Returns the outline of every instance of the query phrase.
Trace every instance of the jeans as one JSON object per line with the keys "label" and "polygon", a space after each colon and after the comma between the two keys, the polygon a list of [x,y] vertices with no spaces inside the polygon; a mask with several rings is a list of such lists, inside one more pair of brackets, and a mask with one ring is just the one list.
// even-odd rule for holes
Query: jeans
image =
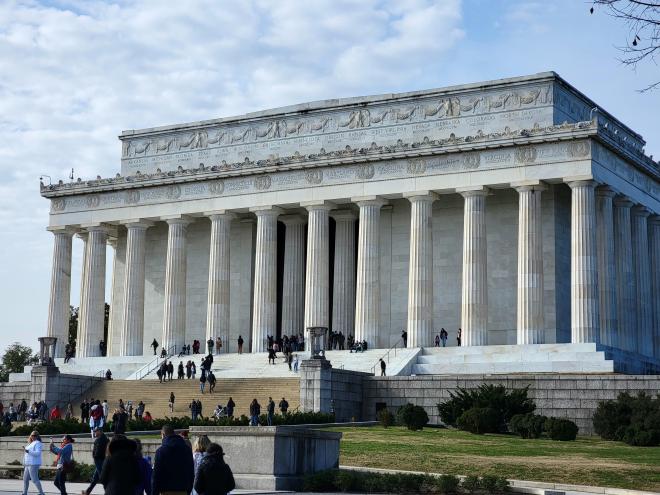
{"label": "jeans", "polygon": [[90,485],[86,490],[87,495],[91,493],[98,482],[101,474],[104,461],[103,459],[94,459],[95,469],[94,473],[90,481]]}
{"label": "jeans", "polygon": [[200,391],[203,395],[205,387],[205,382],[200,382]]}
{"label": "jeans", "polygon": [[273,420],[273,413],[268,413],[267,416],[267,424],[268,426],[272,426]]}
{"label": "jeans", "polygon": [[39,469],[39,465],[29,465],[24,468],[23,482],[24,481],[23,491],[23,495],[27,495],[30,481],[31,480],[37,489],[39,494],[40,495],[44,495],[44,493],[38,475]]}
{"label": "jeans", "polygon": [[258,415],[252,415],[250,419],[251,426],[256,426],[260,423],[258,423],[259,417]]}
{"label": "jeans", "polygon": [[61,495],[67,495],[66,486],[66,472],[65,474],[61,468],[57,469],[55,478],[54,483],[55,487],[59,489]]}

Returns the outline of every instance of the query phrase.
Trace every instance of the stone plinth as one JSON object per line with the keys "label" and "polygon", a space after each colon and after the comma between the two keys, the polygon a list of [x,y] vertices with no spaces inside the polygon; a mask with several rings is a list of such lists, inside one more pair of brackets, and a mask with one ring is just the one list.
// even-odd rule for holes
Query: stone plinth
{"label": "stone plinth", "polygon": [[307,412],[317,412],[330,413],[332,408],[331,386],[332,384],[332,367],[330,361],[323,359],[310,359],[302,362],[300,368],[300,400],[301,410]]}
{"label": "stone plinth", "polygon": [[267,490],[296,490],[301,488],[303,475],[339,467],[339,444],[342,433],[313,430],[299,427],[203,427],[190,426],[191,442],[198,436],[207,435],[211,441],[221,445],[225,454],[225,460],[233,472],[238,489]]}

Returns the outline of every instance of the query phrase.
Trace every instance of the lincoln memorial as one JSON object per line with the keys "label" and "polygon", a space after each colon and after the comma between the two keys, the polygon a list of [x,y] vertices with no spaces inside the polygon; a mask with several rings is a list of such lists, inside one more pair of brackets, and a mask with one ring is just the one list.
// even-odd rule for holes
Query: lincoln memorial
{"label": "lincoln memorial", "polygon": [[[177,349],[195,339],[222,338],[226,352],[236,352],[239,334],[251,352],[265,351],[267,335],[304,335],[308,327],[325,327],[368,342],[369,347],[386,349],[398,342],[405,329],[408,348],[432,347],[441,327],[449,333],[448,345],[456,346],[458,328],[462,329],[462,346],[592,344],[622,359],[660,364],[660,172],[658,163],[645,154],[643,138],[551,71],[529,76],[407,93],[318,101],[238,116],[121,132],[121,168],[116,176],[41,185],[41,195],[50,201],[49,227],[54,246],[47,334],[67,342],[71,283],[81,283],[77,356],[96,357],[104,334],[104,302],[111,304],[107,347],[109,356],[149,355],[154,337],[164,348]],[[84,244],[82,279],[71,281],[73,236]],[[106,294],[106,265],[112,263],[112,291]],[[107,245],[113,246],[114,257],[106,258]]]}

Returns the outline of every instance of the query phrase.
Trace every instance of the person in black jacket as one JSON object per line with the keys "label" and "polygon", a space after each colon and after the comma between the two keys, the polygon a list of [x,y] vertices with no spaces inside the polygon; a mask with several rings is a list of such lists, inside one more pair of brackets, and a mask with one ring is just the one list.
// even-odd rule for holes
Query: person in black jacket
{"label": "person in black jacket", "polygon": [[123,408],[116,410],[112,417],[112,427],[113,433],[118,434],[125,434],[126,430],[128,415]]}
{"label": "person in black jacket", "polygon": [[109,455],[104,463],[99,482],[105,487],[104,495],[121,495],[134,494],[141,481],[142,476],[136,455],[136,446],[135,442],[120,434],[116,434],[108,445],[108,451]]}
{"label": "person in black jacket", "polygon": [[190,493],[193,487],[194,477],[194,468],[192,452],[181,436],[176,435],[171,425],[164,425],[161,431],[162,445],[155,453],[152,480],[152,495],[158,495],[164,492],[177,492]]}
{"label": "person in black jacket", "polygon": [[97,427],[94,431],[95,440],[93,445],[92,456],[95,466],[95,470],[89,486],[84,492],[88,495],[91,493],[98,482],[101,474],[106,455],[106,451],[109,440],[101,428]]}
{"label": "person in black jacket", "polygon": [[223,458],[224,454],[221,446],[215,443],[211,443],[206,450],[206,454],[201,463],[198,469],[194,484],[195,491],[200,495],[225,495],[235,488],[235,482],[231,469],[225,462]]}

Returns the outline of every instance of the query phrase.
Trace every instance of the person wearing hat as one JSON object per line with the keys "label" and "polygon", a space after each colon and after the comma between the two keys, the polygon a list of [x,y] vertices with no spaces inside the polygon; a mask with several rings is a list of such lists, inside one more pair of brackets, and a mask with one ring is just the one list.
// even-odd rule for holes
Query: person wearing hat
{"label": "person wearing hat", "polygon": [[206,454],[201,462],[195,478],[194,487],[195,491],[200,495],[225,495],[235,488],[235,482],[231,468],[226,464],[223,457],[224,453],[222,447],[215,443],[211,443],[206,449]]}
{"label": "person wearing hat", "polygon": [[57,455],[56,463],[56,474],[54,482],[55,487],[59,489],[61,495],[67,495],[66,486],[66,474],[71,471],[73,467],[73,444],[75,441],[72,436],[67,434],[62,439],[59,447],[55,446],[53,438],[51,438],[50,447],[51,452]]}
{"label": "person wearing hat", "polygon": [[108,438],[100,427],[95,427],[94,432],[95,439],[93,445],[92,456],[95,466],[95,470],[89,486],[84,493],[87,495],[91,494],[94,488],[98,482],[100,477],[106,456],[106,452],[109,440]]}
{"label": "person wearing hat", "polygon": [[28,439],[28,445],[23,448],[25,452],[23,461],[24,469],[23,481],[24,483],[23,494],[27,495],[30,481],[32,481],[38,491],[39,495],[44,495],[44,494],[39,477],[39,469],[42,462],[42,445],[41,438],[38,432],[35,430],[30,435]]}

